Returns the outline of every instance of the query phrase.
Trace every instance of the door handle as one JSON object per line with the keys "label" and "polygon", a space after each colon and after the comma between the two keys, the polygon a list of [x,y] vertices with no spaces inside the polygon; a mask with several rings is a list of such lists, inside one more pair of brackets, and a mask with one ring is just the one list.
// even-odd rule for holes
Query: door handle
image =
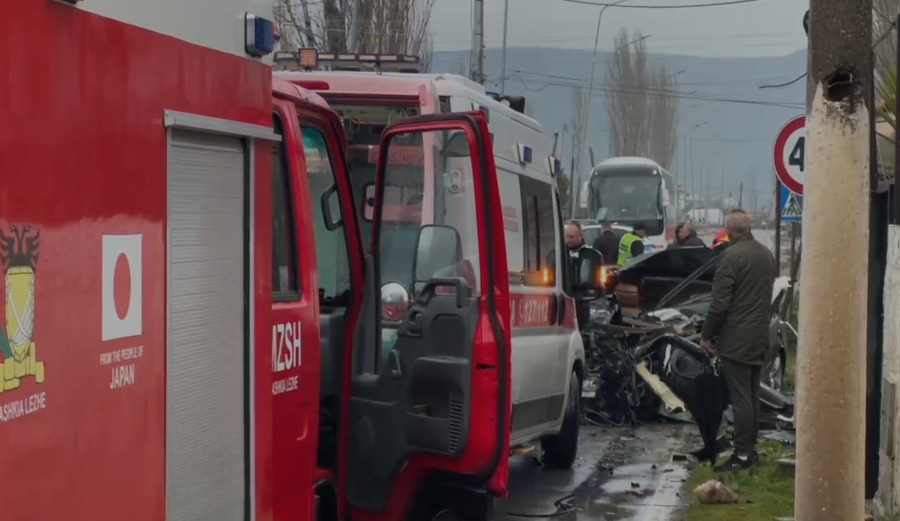
{"label": "door handle", "polygon": [[550,311],[550,325],[554,325],[560,322],[559,317],[559,300],[557,295],[553,295],[551,300]]}
{"label": "door handle", "polygon": [[565,323],[567,310],[567,298],[565,294],[559,294],[555,297],[558,302],[558,308],[557,321],[559,325],[563,325]]}
{"label": "door handle", "polygon": [[436,294],[436,290],[441,287],[448,287],[453,288],[455,292],[457,308],[461,309],[465,307],[467,296],[468,298],[468,289],[464,278],[458,277],[451,277],[447,278],[433,278],[427,281],[424,287],[423,287],[417,300],[417,304],[423,307],[427,306],[430,301]]}

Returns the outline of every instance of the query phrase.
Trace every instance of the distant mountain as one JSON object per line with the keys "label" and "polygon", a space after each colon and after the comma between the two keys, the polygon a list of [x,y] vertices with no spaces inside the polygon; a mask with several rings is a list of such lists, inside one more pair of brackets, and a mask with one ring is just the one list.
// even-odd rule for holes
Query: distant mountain
{"label": "distant mountain", "polygon": [[[744,182],[744,207],[752,205],[752,191],[757,192],[757,205],[761,208],[771,197],[774,187],[772,168],[772,148],[775,136],[783,124],[793,117],[804,113],[805,79],[783,88],[759,89],[761,85],[787,83],[806,71],[806,50],[780,57],[713,58],[664,54],[651,55],[651,63],[665,66],[670,73],[677,73],[683,98],[679,107],[679,133],[681,137],[673,170],[679,183],[690,183],[692,171],[696,191],[703,193],[709,188],[713,194],[722,193],[724,160],[724,193],[733,193],[737,199],[740,184]],[[590,77],[592,55],[591,51],[547,48],[509,48],[507,56],[506,93],[526,96],[534,117],[553,132],[572,121],[573,84],[587,87]],[[608,156],[608,131],[603,90],[608,53],[599,53],[595,79],[595,91],[591,111],[594,116],[588,143],[593,147],[598,162]],[[467,70],[468,51],[435,52],[432,71],[459,73]],[[486,75],[490,80],[500,77],[500,49],[487,49],[486,54]],[[571,157],[571,132],[566,139],[565,161],[567,166]],[[488,90],[497,90],[500,84],[494,81],[487,85]]]}

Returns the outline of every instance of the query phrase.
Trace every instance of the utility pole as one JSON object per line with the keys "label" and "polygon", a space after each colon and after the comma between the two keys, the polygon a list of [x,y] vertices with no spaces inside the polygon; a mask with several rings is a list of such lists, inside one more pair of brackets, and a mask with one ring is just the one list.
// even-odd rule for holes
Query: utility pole
{"label": "utility pole", "polygon": [[484,0],[473,0],[474,4],[473,35],[470,65],[470,76],[472,80],[480,84],[484,84]]}
{"label": "utility pole", "polygon": [[[722,198],[722,202],[724,203],[725,195],[724,185],[725,171],[726,162],[726,158],[723,154],[720,176],[721,174],[720,189],[720,193]],[[724,204],[722,204],[723,208],[724,210]]]}
{"label": "utility pole", "polygon": [[572,153],[571,162],[570,185],[570,211],[571,219],[574,219],[576,214],[576,195],[578,191],[577,186],[578,181],[576,178],[576,146],[577,134],[573,130],[572,137]]}
{"label": "utility pole", "polygon": [[803,248],[801,263],[802,296],[800,300],[799,321],[797,415],[797,451],[795,515],[796,521],[852,521],[864,519],[865,486],[866,365],[868,264],[860,252],[869,252],[870,120],[868,105],[872,66],[872,0],[811,0],[806,170],[804,199]]}
{"label": "utility pole", "polygon": [[[580,129],[578,157],[580,162],[584,155],[584,147],[586,146],[589,122],[591,121],[590,116],[591,104],[594,93],[594,81],[597,62],[597,56],[601,24],[606,9],[623,3],[630,0],[616,0],[610,4],[604,5],[600,10],[598,15],[592,59],[590,81],[588,89],[588,96],[585,111],[588,115],[587,123]],[[573,207],[573,219],[574,217],[574,205]],[[576,1],[574,0],[565,0],[568,1]]]}
{"label": "utility pole", "polygon": [[500,90],[500,94],[505,94],[506,67],[507,53],[508,18],[509,14],[509,0],[504,0],[503,36],[501,66]]}
{"label": "utility pole", "polygon": [[693,202],[696,199],[694,195],[696,192],[696,188],[694,166],[693,157],[692,139],[688,135],[687,143],[687,147],[689,156],[690,164],[690,190]]}

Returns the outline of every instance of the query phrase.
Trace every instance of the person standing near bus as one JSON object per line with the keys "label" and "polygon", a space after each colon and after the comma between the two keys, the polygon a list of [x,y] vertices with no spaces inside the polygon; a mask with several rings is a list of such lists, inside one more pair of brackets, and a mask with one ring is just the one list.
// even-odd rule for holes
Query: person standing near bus
{"label": "person standing near bus", "polygon": [[615,264],[618,259],[618,252],[619,240],[616,236],[610,223],[603,223],[601,227],[601,232],[599,237],[594,241],[593,248],[601,253],[605,264]]}
{"label": "person standing near bus", "polygon": [[632,232],[625,233],[619,243],[618,256],[618,266],[624,266],[630,259],[644,254],[644,241],[647,235],[647,229],[645,223],[638,223],[634,225]]}
{"label": "person standing near bus", "polygon": [[702,239],[699,238],[696,232],[694,225],[690,222],[686,222],[678,225],[675,230],[676,238],[666,249],[670,249],[690,247],[704,247],[706,246]]}
{"label": "person standing near bus", "polygon": [[[582,262],[581,255],[582,250],[589,249],[594,249],[588,245],[584,239],[582,227],[577,221],[569,221],[565,227],[565,240],[569,263],[573,274],[579,274]],[[590,302],[585,299],[575,299],[575,305],[576,317],[579,330],[581,330],[590,322]],[[597,253],[602,260],[602,254]]]}
{"label": "person standing near bus", "polygon": [[569,221],[565,227],[565,240],[570,258],[573,262],[578,260],[579,256],[579,251],[583,248],[589,247],[585,242],[581,225],[576,221]]}

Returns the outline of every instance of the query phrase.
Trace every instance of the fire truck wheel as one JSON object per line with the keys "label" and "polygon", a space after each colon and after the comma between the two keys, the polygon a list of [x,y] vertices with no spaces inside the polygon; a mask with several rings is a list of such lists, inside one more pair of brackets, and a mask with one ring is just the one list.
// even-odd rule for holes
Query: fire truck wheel
{"label": "fire truck wheel", "polygon": [[581,383],[575,372],[571,375],[568,396],[568,401],[565,416],[559,433],[543,438],[541,442],[543,464],[552,468],[566,469],[571,468],[575,461],[577,454],[579,430]]}

